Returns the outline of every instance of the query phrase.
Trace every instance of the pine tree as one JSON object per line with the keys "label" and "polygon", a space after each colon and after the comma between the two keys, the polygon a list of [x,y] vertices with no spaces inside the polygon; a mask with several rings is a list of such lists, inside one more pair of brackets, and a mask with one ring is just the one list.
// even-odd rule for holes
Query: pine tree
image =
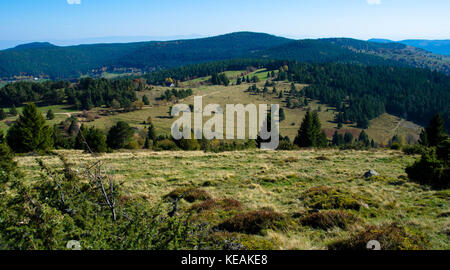
{"label": "pine tree", "polygon": [[445,132],[444,125],[444,121],[442,117],[438,114],[431,119],[429,126],[425,129],[426,136],[425,138],[425,134],[421,136],[421,143],[422,139],[426,141],[422,143],[423,145],[433,147],[437,146],[443,142],[448,138],[448,134]]}
{"label": "pine tree", "polygon": [[324,148],[328,147],[329,141],[328,143],[328,139],[325,133],[326,132],[321,132],[316,140],[316,147],[323,148]]}
{"label": "pine tree", "polygon": [[314,128],[312,112],[308,111],[304,119],[298,132],[298,134],[294,141],[294,144],[300,147],[313,147],[315,142],[314,133]]}
{"label": "pine tree", "polygon": [[150,140],[147,136],[144,144],[144,149],[150,149],[151,148],[150,141]]}
{"label": "pine tree", "polygon": [[4,108],[0,108],[0,121],[5,119],[6,118],[6,114],[4,110],[2,109]]}
{"label": "pine tree", "polygon": [[41,113],[38,112],[37,107],[31,103],[26,105],[22,113],[17,121],[8,131],[7,138],[8,143],[12,150],[18,153],[23,153],[35,151],[45,151],[51,149],[53,146],[52,134],[53,134],[52,128],[47,125],[45,120]]}
{"label": "pine tree", "polygon": [[212,74],[211,81],[212,85],[219,85],[220,83],[219,79],[219,75],[217,73],[213,73],[215,74]]}
{"label": "pine tree", "polygon": [[280,108],[279,114],[280,116],[280,123],[286,119],[286,117],[285,112],[283,108]]}
{"label": "pine tree", "polygon": [[[321,137],[321,125],[318,113],[317,112],[313,112],[312,116],[313,118],[313,138],[314,138],[313,142],[313,146],[322,147],[323,147],[323,141],[322,139],[321,143],[319,140]],[[321,144],[322,144],[322,145],[318,145]],[[325,138],[326,140],[326,137]]]}
{"label": "pine tree", "polygon": [[343,135],[338,133],[338,131],[335,131],[334,135],[333,136],[332,145],[335,146],[342,146],[344,143],[344,139]]}
{"label": "pine tree", "polygon": [[142,98],[142,102],[145,103],[143,104],[147,106],[150,105],[150,102],[147,96],[145,94]]}
{"label": "pine tree", "polygon": [[424,146],[429,146],[428,134],[427,133],[425,129],[423,130],[422,131],[420,135],[419,144],[423,145]]}
{"label": "pine tree", "polygon": [[47,120],[53,120],[55,117],[54,113],[52,109],[49,109],[46,115]]}
{"label": "pine tree", "polygon": [[364,130],[360,133],[358,140],[361,143],[365,146],[368,147],[370,146],[370,141],[368,136]]}
{"label": "pine tree", "polygon": [[13,104],[10,110],[10,114],[13,116],[17,116],[18,114],[18,112],[16,106]]}
{"label": "pine tree", "polygon": [[154,142],[156,142],[156,135],[155,126],[150,122],[149,124],[148,133],[147,137]]}
{"label": "pine tree", "polygon": [[77,149],[84,150],[88,152],[99,153],[103,153],[107,151],[106,135],[101,130],[94,127],[87,128],[83,125],[82,125],[76,137],[75,142],[74,148]]}
{"label": "pine tree", "polygon": [[352,145],[354,141],[354,135],[353,137],[352,133],[347,132],[346,134],[345,132],[344,141],[345,145]]}
{"label": "pine tree", "polygon": [[122,149],[128,146],[131,141],[134,134],[134,130],[129,125],[129,124],[123,121],[119,121],[118,123],[109,130],[107,137],[107,145],[113,149]]}

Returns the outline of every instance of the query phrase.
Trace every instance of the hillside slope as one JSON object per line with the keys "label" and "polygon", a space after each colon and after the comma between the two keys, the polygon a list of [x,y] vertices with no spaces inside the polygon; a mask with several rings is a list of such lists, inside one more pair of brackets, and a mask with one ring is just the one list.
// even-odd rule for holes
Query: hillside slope
{"label": "hillside slope", "polygon": [[[399,43],[414,47],[423,49],[436,54],[446,55],[450,55],[450,40],[429,40],[415,39],[411,39],[409,40],[404,40],[396,42]],[[394,41],[386,39],[372,39],[368,41],[382,43],[393,43]]]}
{"label": "hillside slope", "polygon": [[240,32],[207,38],[161,42],[148,42],[117,44],[100,44],[60,47],[45,43],[25,44],[12,49],[0,51],[0,78],[9,79],[19,75],[25,75],[55,79],[74,79],[84,75],[100,74],[104,71],[112,71],[116,68],[132,68],[147,72],[198,63],[238,58],[261,58],[291,60],[311,62],[335,62],[358,63],[368,65],[399,65],[431,69],[450,74],[450,58],[430,53],[423,50],[401,44],[389,43],[385,44],[348,39],[293,40],[262,33]]}

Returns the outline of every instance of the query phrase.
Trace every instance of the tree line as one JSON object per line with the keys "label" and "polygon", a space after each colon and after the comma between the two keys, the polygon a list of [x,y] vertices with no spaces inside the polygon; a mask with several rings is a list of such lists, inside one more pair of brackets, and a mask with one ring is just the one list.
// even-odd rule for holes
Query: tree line
{"label": "tree line", "polygon": [[0,106],[19,106],[27,102],[32,102],[47,105],[56,105],[65,104],[74,106],[76,109],[87,110],[97,107],[105,106],[112,107],[116,102],[123,108],[128,107],[133,102],[137,100],[135,91],[143,88],[141,84],[129,79],[113,80],[86,78],[82,78],[73,84],[68,81],[58,81],[54,82],[50,81],[40,82],[17,82],[8,84],[0,89]]}
{"label": "tree line", "polygon": [[398,67],[390,67],[368,66],[345,64],[302,64],[290,63],[289,72],[292,76],[292,80],[300,83],[309,84],[302,94],[311,99],[316,99],[337,108],[340,112],[335,120],[339,123],[347,121],[356,122],[360,128],[367,128],[370,120],[386,112],[418,123],[424,124],[435,115],[439,113],[443,116],[446,128],[450,129],[450,112],[447,107],[450,102],[450,77],[444,74],[427,70]]}

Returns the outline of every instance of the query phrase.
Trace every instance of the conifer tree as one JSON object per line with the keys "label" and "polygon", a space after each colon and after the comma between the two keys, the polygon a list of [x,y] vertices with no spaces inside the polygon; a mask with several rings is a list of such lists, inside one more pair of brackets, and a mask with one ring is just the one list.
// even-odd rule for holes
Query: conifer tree
{"label": "conifer tree", "polygon": [[109,130],[107,137],[107,145],[113,149],[122,149],[126,147],[132,140],[132,138],[134,134],[134,130],[129,125],[129,124],[123,121],[119,121],[118,123]]}
{"label": "conifer tree", "polygon": [[49,109],[46,115],[47,120],[53,120],[55,117],[55,115],[52,109]]}
{"label": "conifer tree", "polygon": [[0,121],[5,119],[6,118],[6,114],[4,110],[2,109],[4,108],[0,108]]}
{"label": "conifer tree", "polygon": [[354,141],[354,135],[353,137],[352,133],[346,132],[348,133],[345,133],[344,139],[344,143],[347,145],[352,145]]}
{"label": "conifer tree", "polygon": [[313,147],[315,142],[314,133],[314,126],[312,113],[308,110],[304,119],[298,132],[298,134],[294,141],[294,144],[300,147]]}
{"label": "conifer tree", "polygon": [[147,106],[150,105],[150,102],[147,96],[145,94],[142,98],[142,102],[145,103],[143,104]]}
{"label": "conifer tree", "polygon": [[13,104],[10,110],[10,114],[13,116],[17,116],[18,114],[18,112],[16,106]]}
{"label": "conifer tree", "polygon": [[335,131],[334,135],[333,136],[332,145],[335,146],[342,146],[344,143],[344,139],[343,135],[338,133],[338,131]]}
{"label": "conifer tree", "polygon": [[51,149],[53,146],[52,134],[53,134],[52,128],[47,125],[45,120],[41,113],[39,113],[36,106],[32,103],[26,105],[22,113],[16,122],[9,130],[7,136],[7,141],[12,150],[18,153],[23,153],[35,151],[45,151]]}
{"label": "conifer tree", "polygon": [[360,133],[358,140],[361,143],[365,146],[367,147],[370,146],[370,141],[368,136],[364,130]]}
{"label": "conifer tree", "polygon": [[149,140],[152,140],[155,144],[157,137],[156,139],[156,134],[155,127],[152,122],[149,122],[148,135],[149,136],[147,136]]}
{"label": "conifer tree", "polygon": [[421,135],[421,141],[420,139],[421,144],[426,146],[435,147],[442,143],[443,142],[448,138],[448,134],[445,132],[444,125],[444,121],[442,117],[438,114],[432,118],[429,125]]}

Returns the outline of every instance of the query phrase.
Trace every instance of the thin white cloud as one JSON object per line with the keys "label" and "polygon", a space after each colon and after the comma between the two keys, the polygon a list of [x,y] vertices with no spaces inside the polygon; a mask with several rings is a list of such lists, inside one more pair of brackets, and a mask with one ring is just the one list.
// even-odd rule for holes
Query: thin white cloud
{"label": "thin white cloud", "polygon": [[70,5],[75,5],[73,4],[77,5],[80,5],[81,4],[81,0],[67,0],[67,3]]}
{"label": "thin white cloud", "polygon": [[369,5],[380,5],[381,4],[381,0],[366,0]]}

